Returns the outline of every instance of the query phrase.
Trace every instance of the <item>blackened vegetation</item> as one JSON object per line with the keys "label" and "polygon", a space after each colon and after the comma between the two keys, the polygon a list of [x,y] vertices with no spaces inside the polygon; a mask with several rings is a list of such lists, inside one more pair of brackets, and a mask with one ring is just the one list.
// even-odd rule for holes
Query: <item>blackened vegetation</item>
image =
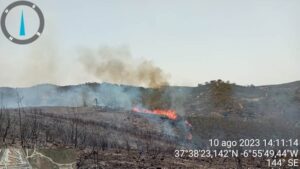
{"label": "blackened vegetation", "polygon": [[[168,154],[172,154],[177,144],[186,141],[184,137],[173,136],[155,130],[149,127],[138,127],[146,124],[142,122],[136,121],[142,124],[132,125],[128,124],[127,126],[120,124],[118,120],[114,121],[107,121],[99,119],[98,112],[93,108],[87,108],[89,111],[94,111],[95,118],[82,118],[87,115],[82,108],[60,108],[63,110],[56,110],[56,108],[20,108],[16,109],[6,109],[2,108],[0,112],[0,143],[1,147],[12,146],[20,146],[31,149],[35,148],[50,149],[70,148],[80,150],[84,150],[84,155],[78,157],[83,158],[93,159],[91,162],[98,164],[101,158],[99,156],[100,151],[114,150],[125,151],[135,151],[142,156],[149,153],[156,154],[164,153]],[[123,112],[129,118],[134,120],[140,118],[139,116],[130,112]],[[85,165],[84,159],[78,159],[78,168],[83,162]],[[60,111],[68,112],[66,113],[60,113]],[[54,114],[53,111],[59,112]]]}
{"label": "blackened vegetation", "polygon": [[[70,148],[80,151],[77,163],[77,168],[100,168],[104,162],[110,166],[105,168],[142,168],[158,166],[163,163],[167,166],[174,165],[175,169],[179,164],[183,168],[194,168],[202,164],[214,165],[218,159],[202,161],[198,159],[173,159],[174,149],[179,147],[194,148],[207,148],[208,139],[217,138],[224,140],[233,140],[241,138],[300,138],[299,132],[300,128],[299,122],[300,114],[300,82],[282,85],[254,87],[256,86],[240,86],[220,80],[216,80],[196,87],[178,87],[166,86],[159,88],[147,88],[118,85],[90,83],[84,85],[59,87],[53,86],[40,86],[32,89],[38,89],[39,93],[28,98],[27,93],[35,93],[28,89],[20,89],[20,94],[5,88],[0,89],[0,142],[2,146],[18,145],[27,148],[39,147],[48,149],[65,148]],[[178,121],[152,115],[147,115],[140,113],[132,113],[130,108],[135,105],[150,109],[175,109],[178,114]],[[64,104],[73,105],[73,100],[78,100],[81,107],[61,107],[56,105]],[[236,159],[232,167],[245,167],[243,159]],[[56,106],[50,107],[41,106],[38,108],[23,108],[24,105],[43,105],[44,103]],[[193,126],[188,130],[184,124],[185,119]],[[192,140],[187,140],[186,137],[190,132],[193,136]],[[4,104],[13,105],[14,109],[7,109]],[[223,164],[222,158],[218,163]],[[119,163],[119,158],[124,160]]]}
{"label": "blackened vegetation", "polygon": [[223,139],[228,140],[237,140],[242,138],[246,138],[269,139],[280,138],[284,139],[295,138],[300,138],[300,134],[298,131],[300,130],[300,126],[296,126],[297,122],[284,121],[277,119],[246,120],[242,120],[238,118],[229,118],[231,119],[220,117],[216,117],[213,116],[209,117],[193,117],[187,118],[193,126],[192,135],[193,133],[193,140],[200,146],[207,140],[213,138],[217,138],[221,140]]}

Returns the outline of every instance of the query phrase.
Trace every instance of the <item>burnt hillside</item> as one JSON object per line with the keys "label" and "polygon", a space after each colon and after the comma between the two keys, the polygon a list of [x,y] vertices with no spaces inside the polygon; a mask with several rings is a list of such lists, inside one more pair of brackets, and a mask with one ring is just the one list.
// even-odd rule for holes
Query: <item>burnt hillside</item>
{"label": "burnt hillside", "polygon": [[10,108],[18,108],[18,99],[22,107],[55,107],[59,106],[70,107],[78,106],[87,107],[92,107],[94,106],[112,108],[119,108],[125,110],[129,110],[134,106],[138,105],[148,108],[168,108],[176,110],[178,114],[185,116],[204,115],[225,116],[237,116],[247,118],[257,118],[263,116],[283,116],[288,119],[299,118],[300,102],[300,82],[296,82],[278,85],[262,86],[241,86],[218,80],[194,87],[187,87],[167,86],[159,89],[155,89],[105,83],[89,83],[71,86],[59,86],[48,84],[39,85],[28,88],[0,88],[0,104],[5,107]]}

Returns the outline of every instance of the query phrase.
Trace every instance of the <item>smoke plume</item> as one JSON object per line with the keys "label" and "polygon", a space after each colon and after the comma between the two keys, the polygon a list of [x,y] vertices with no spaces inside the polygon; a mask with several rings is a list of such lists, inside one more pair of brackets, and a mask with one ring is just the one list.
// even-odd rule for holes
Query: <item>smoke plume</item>
{"label": "smoke plume", "polygon": [[100,80],[112,83],[124,84],[133,85],[139,85],[156,88],[161,86],[168,85],[167,81],[168,77],[161,69],[153,64],[153,62],[139,58],[133,58],[130,53],[128,49],[124,47],[122,48],[114,48],[104,47],[99,49],[98,53],[93,53],[93,51],[86,51],[82,53],[79,59],[80,62],[88,73],[91,74]]}

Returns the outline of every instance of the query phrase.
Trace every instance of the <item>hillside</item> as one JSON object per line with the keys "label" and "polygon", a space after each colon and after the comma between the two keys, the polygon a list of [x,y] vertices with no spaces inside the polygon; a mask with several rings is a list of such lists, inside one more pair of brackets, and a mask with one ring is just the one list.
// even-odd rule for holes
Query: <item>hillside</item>
{"label": "hillside", "polygon": [[265,158],[234,158],[230,159],[216,158],[175,158],[173,154],[175,149],[204,149],[209,147],[208,139],[234,140],[244,138],[270,139],[275,138],[299,138],[300,122],[300,82],[279,85],[263,86],[241,86],[218,80],[194,87],[165,86],[160,88],[148,88],[102,83],[92,83],[70,86],[59,86],[48,84],[39,85],[28,88],[0,88],[1,99],[0,120],[0,166],[30,166],[34,168],[96,168],[100,166],[104,168],[165,168],[169,167],[194,168],[201,166],[205,168],[219,168],[224,164],[230,168],[252,167],[265,168]]}
{"label": "hillside", "polygon": [[[162,89],[151,89],[139,87],[120,85],[105,83],[92,83],[70,86],[59,86],[48,84],[39,85],[28,88],[0,88],[0,103],[5,107],[10,108],[14,108],[18,107],[18,99],[20,102],[20,107],[27,107],[91,107],[95,106],[113,108],[121,108],[129,111],[133,106],[139,105],[147,108],[154,106],[157,108],[166,108],[175,109],[180,115],[205,115],[212,114],[224,116],[231,115],[237,115],[242,117],[275,116],[283,115],[289,118],[299,117],[300,84],[299,80],[298,82],[277,85],[263,86],[239,86],[234,84],[230,84],[230,90],[227,97],[222,95],[223,89],[215,89],[221,91],[214,91],[211,83],[204,85],[199,85],[196,87],[183,87],[169,86]],[[214,105],[215,101],[220,98],[221,102],[223,96],[223,105]],[[212,92],[219,92],[219,94],[215,94]]]}

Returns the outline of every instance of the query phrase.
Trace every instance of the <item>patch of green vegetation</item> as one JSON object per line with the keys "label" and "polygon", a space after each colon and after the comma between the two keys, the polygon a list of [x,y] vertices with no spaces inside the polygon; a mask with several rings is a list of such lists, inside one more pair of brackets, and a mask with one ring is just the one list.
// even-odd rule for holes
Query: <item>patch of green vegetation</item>
{"label": "patch of green vegetation", "polygon": [[41,149],[37,151],[48,157],[52,159],[54,162],[64,164],[71,163],[75,161],[76,161],[76,151],[72,149]]}

